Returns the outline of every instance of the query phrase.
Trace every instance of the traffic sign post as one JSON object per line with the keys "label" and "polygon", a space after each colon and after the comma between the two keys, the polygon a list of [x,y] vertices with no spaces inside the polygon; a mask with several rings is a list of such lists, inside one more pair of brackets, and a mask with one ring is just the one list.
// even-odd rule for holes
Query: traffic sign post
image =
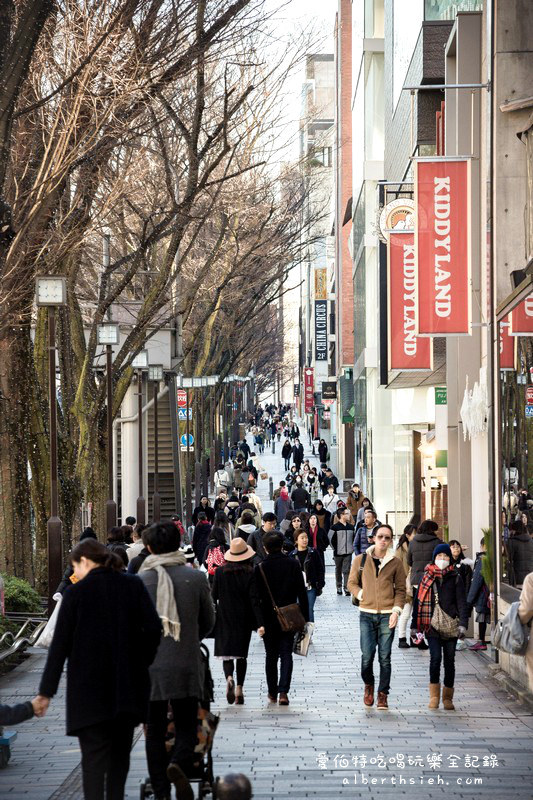
{"label": "traffic sign post", "polygon": [[194,436],[191,434],[182,434],[180,438],[180,449],[187,452],[193,450],[194,442]]}
{"label": "traffic sign post", "polygon": [[529,406],[533,406],[533,385],[528,385],[526,388],[526,405]]}
{"label": "traffic sign post", "polygon": [[178,407],[178,419],[181,420],[186,421],[187,417],[187,411],[188,413],[188,417],[191,421],[192,419],[192,408],[187,409],[187,408]]}
{"label": "traffic sign post", "polygon": [[184,390],[177,390],[176,394],[177,402],[177,407],[180,408],[187,408],[187,392]]}

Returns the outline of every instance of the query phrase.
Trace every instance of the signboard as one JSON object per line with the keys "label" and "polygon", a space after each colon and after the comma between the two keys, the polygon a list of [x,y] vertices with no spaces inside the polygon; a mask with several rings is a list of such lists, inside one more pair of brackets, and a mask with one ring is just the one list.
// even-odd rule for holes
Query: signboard
{"label": "signboard", "polygon": [[331,416],[331,412],[328,410],[324,410],[323,415],[323,419],[326,421],[330,420]]}
{"label": "signboard", "polygon": [[314,404],[314,369],[308,367],[304,369],[304,409],[305,413],[312,413]]}
{"label": "signboard", "polygon": [[533,418],[533,406],[529,405],[526,405],[525,408],[525,414],[526,418]]}
{"label": "signboard", "polygon": [[417,283],[417,334],[425,336],[467,335],[471,333],[471,210],[470,206],[471,186],[471,172],[470,159],[459,159],[436,158],[414,160],[415,196],[415,244]]}
{"label": "signboard", "polygon": [[177,407],[180,408],[186,408],[187,406],[187,392],[182,390],[177,390],[176,394],[177,400]]}
{"label": "signboard", "polygon": [[193,449],[194,441],[194,436],[190,433],[187,438],[187,434],[183,434],[180,438],[180,449],[183,451],[188,451]]}
{"label": "signboard", "polygon": [[300,395],[300,385],[298,384],[294,384],[294,395],[295,397],[299,397]]}
{"label": "signboard", "polygon": [[326,268],[319,267],[321,268],[315,268],[314,273],[314,296],[315,300],[327,300],[327,272]]}
{"label": "signboard", "polygon": [[327,407],[331,406],[336,401],[333,399],[329,399],[327,398],[322,400],[323,405]]}
{"label": "signboard", "polygon": [[391,231],[414,230],[414,200],[407,198],[402,198],[391,201],[384,206],[380,214],[379,225],[382,241],[387,242],[388,233]]}
{"label": "signboard", "polygon": [[315,300],[315,361],[320,362],[326,362],[328,359],[327,322],[327,300]]}
{"label": "signboard", "polygon": [[447,405],[447,387],[435,387],[435,405]]}
{"label": "signboard", "polygon": [[414,235],[412,232],[390,232],[387,251],[388,259],[388,298],[389,370],[427,371],[432,369],[432,343],[430,339],[416,337],[416,281]]}
{"label": "signboard", "polygon": [[322,397],[322,401],[326,400],[330,400],[335,401],[337,397],[337,386],[336,381],[322,381],[322,389],[321,393]]}
{"label": "signboard", "polygon": [[533,294],[530,294],[510,312],[509,317],[510,325],[509,336],[533,336]]}
{"label": "signboard", "polygon": [[510,324],[509,315],[499,323],[499,353],[500,357],[499,362],[499,366],[501,370],[510,370],[514,371],[515,361],[515,340],[510,333]]}
{"label": "signboard", "polygon": [[[178,420],[186,420],[188,415],[189,421],[190,420],[192,420],[192,408],[187,409],[179,407],[178,410]],[[188,414],[187,413],[188,410]]]}
{"label": "signboard", "polygon": [[533,405],[533,385],[528,385],[526,388],[526,403],[529,407]]}

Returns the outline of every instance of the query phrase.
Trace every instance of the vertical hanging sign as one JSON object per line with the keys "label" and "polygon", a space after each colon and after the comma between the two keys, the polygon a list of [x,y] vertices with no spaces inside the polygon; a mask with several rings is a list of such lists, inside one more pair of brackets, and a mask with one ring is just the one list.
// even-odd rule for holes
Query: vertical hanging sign
{"label": "vertical hanging sign", "polygon": [[304,370],[304,409],[305,413],[312,413],[314,404],[314,368],[305,367]]}
{"label": "vertical hanging sign", "polygon": [[417,333],[421,336],[469,335],[471,331],[471,182],[470,159],[419,159],[414,161],[415,201],[415,244],[417,283]]}
{"label": "vertical hanging sign", "polygon": [[515,339],[511,337],[509,330],[510,326],[509,317],[505,317],[499,324],[499,368],[502,370],[514,370],[515,360]]}
{"label": "vertical hanging sign", "polygon": [[530,294],[513,309],[509,315],[509,336],[533,336],[533,294]]}
{"label": "vertical hanging sign", "polygon": [[419,338],[416,334],[416,278],[414,236],[413,232],[391,232],[388,235],[387,261],[388,265],[388,292],[389,370],[405,370],[416,371],[432,369],[432,341],[428,338]]}
{"label": "vertical hanging sign", "polygon": [[314,336],[315,342],[315,361],[320,362],[326,362],[328,359],[327,322],[327,300],[315,300],[314,306],[315,316]]}

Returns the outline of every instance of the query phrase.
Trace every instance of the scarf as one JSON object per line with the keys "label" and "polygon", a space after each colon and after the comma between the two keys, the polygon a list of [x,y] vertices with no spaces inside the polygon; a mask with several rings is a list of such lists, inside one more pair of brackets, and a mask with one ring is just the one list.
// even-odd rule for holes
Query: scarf
{"label": "scarf", "polygon": [[314,528],[313,529],[310,525],[309,528],[309,535],[311,539],[312,545],[312,547],[316,549],[317,545],[318,526]]}
{"label": "scarf", "polygon": [[176,604],[173,583],[165,567],[187,564],[187,560],[184,554],[180,552],[159,554],[151,554],[145,559],[140,568],[139,572],[151,569],[155,570],[157,574],[156,609],[163,624],[163,636],[170,636],[176,641],[180,641],[180,635],[181,625]]}
{"label": "scarf", "polygon": [[417,627],[419,631],[427,632],[431,626],[431,620],[433,611],[432,606],[432,595],[431,588],[436,578],[442,578],[447,574],[455,569],[454,564],[449,564],[444,570],[440,570],[434,563],[430,563],[426,568],[418,590],[418,604]]}

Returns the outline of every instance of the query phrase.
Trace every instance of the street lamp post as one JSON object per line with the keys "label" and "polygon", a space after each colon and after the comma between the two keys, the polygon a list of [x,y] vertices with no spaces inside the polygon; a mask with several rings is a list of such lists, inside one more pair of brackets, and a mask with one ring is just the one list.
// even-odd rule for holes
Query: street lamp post
{"label": "street lamp post", "polygon": [[66,281],[65,277],[49,276],[43,276],[36,279],[36,303],[38,307],[48,307],[48,343],[49,365],[49,409],[50,431],[50,515],[47,522],[48,580],[48,610],[52,610],[52,599],[62,575],[62,524],[59,515],[57,447],[57,412],[56,379],[55,308],[66,304]]}
{"label": "street lamp post", "polygon": [[137,377],[138,419],[138,475],[139,493],[136,504],[136,514],[137,522],[144,525],[146,521],[146,502],[143,493],[144,486],[143,449],[143,369],[148,368],[148,354],[147,350],[141,350],[132,361],[132,367],[137,369]]}
{"label": "street lamp post", "polygon": [[108,498],[106,502],[106,527],[108,533],[117,523],[117,504],[113,497],[114,469],[113,444],[113,400],[112,347],[118,345],[120,335],[118,323],[108,321],[97,324],[97,338],[98,344],[106,347],[106,382],[107,404],[107,449],[108,483]]}
{"label": "street lamp post", "polygon": [[154,365],[148,367],[148,374],[149,380],[153,381],[154,423],[154,477],[153,508],[152,519],[155,523],[160,520],[160,502],[159,485],[158,462],[158,400],[159,384],[163,379],[163,367],[160,365]]}

